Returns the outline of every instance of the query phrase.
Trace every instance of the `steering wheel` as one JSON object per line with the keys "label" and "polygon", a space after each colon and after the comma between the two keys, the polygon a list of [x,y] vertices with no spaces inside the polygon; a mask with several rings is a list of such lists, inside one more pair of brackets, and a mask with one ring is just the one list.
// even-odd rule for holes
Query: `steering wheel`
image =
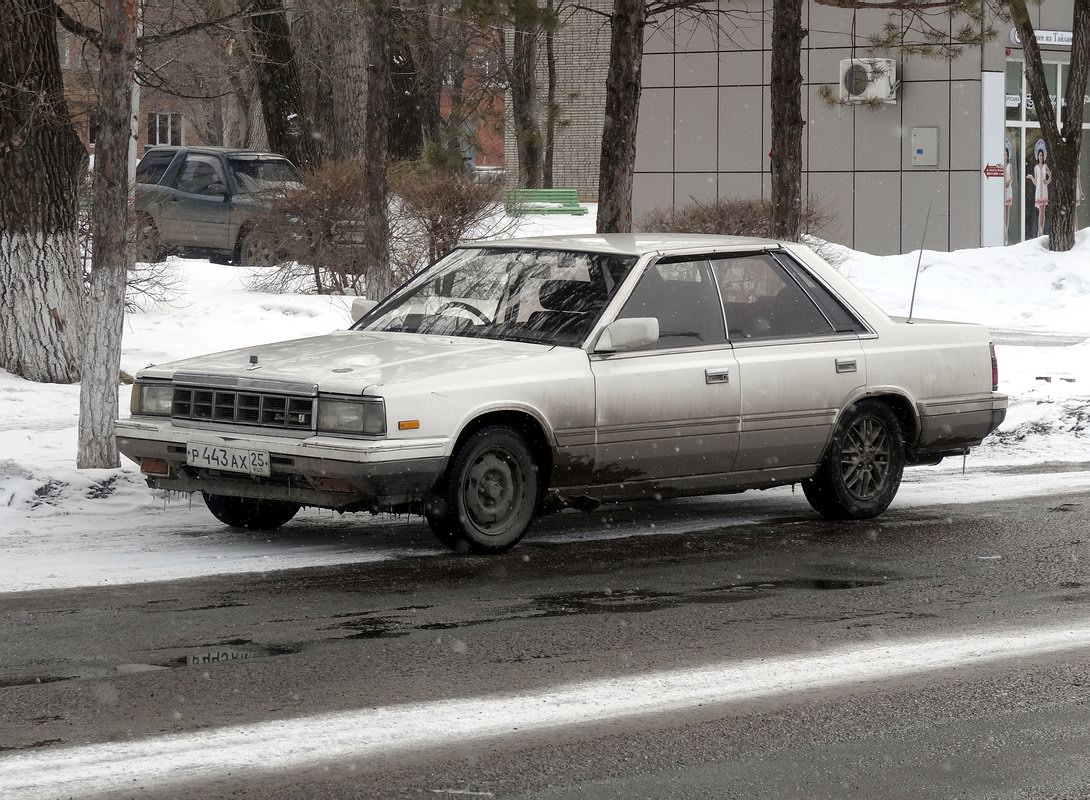
{"label": "steering wheel", "polygon": [[493,321],[485,315],[481,310],[465,302],[455,300],[446,303],[428,316],[437,316],[442,315],[445,310],[452,308],[458,308],[468,312],[475,316],[485,324],[489,324]]}

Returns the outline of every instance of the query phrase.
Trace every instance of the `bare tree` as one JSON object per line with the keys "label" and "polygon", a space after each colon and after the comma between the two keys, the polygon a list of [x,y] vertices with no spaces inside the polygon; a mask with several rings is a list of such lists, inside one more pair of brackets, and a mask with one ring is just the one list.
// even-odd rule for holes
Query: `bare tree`
{"label": "bare tree", "polygon": [[614,0],[611,22],[611,47],[606,89],[606,101],[599,170],[599,198],[597,229],[599,233],[630,232],[632,228],[632,192],[639,104],[642,82],[642,62],[648,7],[645,0]]}
{"label": "bare tree", "polygon": [[[543,188],[553,188],[553,172],[556,132],[559,113],[559,106],[556,98],[557,86],[557,66],[555,48],[556,27],[550,24],[545,33],[546,63],[546,125],[544,137]],[[558,11],[554,0],[546,0],[546,12],[553,20],[558,19]]]}
{"label": "bare tree", "polygon": [[325,54],[328,60],[331,89],[333,133],[332,157],[341,159],[362,155],[367,143],[367,119],[369,75],[369,62],[375,54],[367,52],[374,44],[367,38],[368,12],[365,0],[323,0],[321,7],[324,18],[321,23],[328,33],[328,49]]}
{"label": "bare tree", "polygon": [[309,119],[306,115],[292,37],[282,0],[254,0],[252,10],[248,18],[255,67],[268,143],[271,149],[285,156],[298,165],[317,165],[319,157],[311,132]]}
{"label": "bare tree", "polygon": [[0,368],[34,381],[69,383],[79,380],[80,352],[85,323],[84,283],[77,241],[77,188],[86,168],[86,154],[74,129],[64,97],[55,31],[57,18],[52,0],[0,0],[0,155]]}
{"label": "bare tree", "polygon": [[126,281],[131,255],[128,245],[129,215],[129,173],[128,157],[131,132],[132,89],[137,47],[137,0],[103,0],[98,88],[100,131],[96,144],[92,219],[93,239],[92,266],[87,334],[83,350],[77,466],[81,468],[118,468],[119,458],[114,439],[114,422],[118,414],[118,386]]}
{"label": "bare tree", "polygon": [[1024,0],[1010,0],[1009,5],[1011,16],[1021,38],[1025,59],[1025,74],[1052,165],[1053,179],[1049,189],[1049,249],[1053,251],[1069,251],[1075,246],[1078,169],[1088,72],[1090,68],[1090,0],[1074,0],[1071,57],[1063,99],[1064,121],[1062,129],[1058,125],[1056,111],[1051,100],[1035,32]]}
{"label": "bare tree", "polygon": [[771,108],[771,151],[772,237],[784,240],[797,240],[800,234],[802,215],[802,197],[801,192],[803,119],[801,97],[802,78],[801,71],[801,51],[805,32],[802,25],[803,0],[774,0],[773,9],[771,71],[770,82]]}
{"label": "bare tree", "polygon": [[389,0],[367,0],[367,44],[370,50],[366,102],[366,139],[363,153],[364,185],[364,270],[368,295],[373,298],[382,298],[392,289],[389,259],[389,223],[387,215],[387,185],[386,181],[389,92],[390,86],[388,48],[390,29]]}

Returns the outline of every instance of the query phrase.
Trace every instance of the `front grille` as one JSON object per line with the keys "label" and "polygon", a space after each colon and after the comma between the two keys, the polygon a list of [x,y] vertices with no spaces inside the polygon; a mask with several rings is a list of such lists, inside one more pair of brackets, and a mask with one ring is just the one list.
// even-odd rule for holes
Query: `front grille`
{"label": "front grille", "polygon": [[226,389],[178,386],[174,388],[171,414],[172,418],[281,428],[296,430],[313,430],[315,398],[260,392],[238,391]]}

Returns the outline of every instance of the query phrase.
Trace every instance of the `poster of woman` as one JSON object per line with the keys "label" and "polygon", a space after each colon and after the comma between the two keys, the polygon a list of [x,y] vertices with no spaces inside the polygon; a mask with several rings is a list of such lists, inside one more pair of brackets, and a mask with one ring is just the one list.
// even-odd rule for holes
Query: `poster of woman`
{"label": "poster of woman", "polygon": [[1004,146],[1004,221],[1003,226],[1005,246],[1009,244],[1010,213],[1014,198],[1013,193],[1013,168],[1011,162],[1013,147],[1010,140],[1006,138]]}
{"label": "poster of woman", "polygon": [[1049,200],[1048,187],[1052,179],[1052,173],[1047,163],[1047,149],[1043,139],[1039,139],[1035,142],[1034,149],[1035,162],[1033,166],[1032,174],[1027,174],[1027,180],[1031,181],[1035,187],[1034,204],[1037,210],[1037,237],[1043,236],[1045,232],[1046,218],[1046,211]]}

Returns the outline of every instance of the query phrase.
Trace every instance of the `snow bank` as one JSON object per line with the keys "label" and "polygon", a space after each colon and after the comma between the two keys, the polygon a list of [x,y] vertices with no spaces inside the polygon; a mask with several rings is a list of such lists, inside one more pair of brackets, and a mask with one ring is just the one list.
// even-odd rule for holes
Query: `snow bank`
{"label": "snow bank", "polygon": [[919,251],[898,256],[881,257],[844,249],[840,271],[892,315],[907,316],[918,259],[921,263],[914,313],[918,317],[982,323],[994,329],[1059,332],[1090,333],[1090,228],[1077,233],[1076,248],[1064,254],[1047,251],[1047,236],[1007,247],[993,247],[949,252],[924,251],[921,261]]}

